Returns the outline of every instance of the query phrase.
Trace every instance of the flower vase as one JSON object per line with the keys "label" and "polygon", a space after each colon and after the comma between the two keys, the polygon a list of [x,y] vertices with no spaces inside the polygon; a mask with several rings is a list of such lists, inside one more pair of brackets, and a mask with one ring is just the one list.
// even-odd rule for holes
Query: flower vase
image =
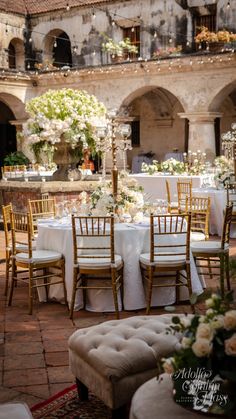
{"label": "flower vase", "polygon": [[68,180],[68,171],[71,169],[75,168],[75,165],[73,157],[70,152],[70,146],[65,140],[64,136],[62,136],[61,141],[61,142],[57,144],[57,149],[54,156],[54,162],[57,164],[58,168],[54,173],[53,176],[53,180],[60,180],[64,181]]}

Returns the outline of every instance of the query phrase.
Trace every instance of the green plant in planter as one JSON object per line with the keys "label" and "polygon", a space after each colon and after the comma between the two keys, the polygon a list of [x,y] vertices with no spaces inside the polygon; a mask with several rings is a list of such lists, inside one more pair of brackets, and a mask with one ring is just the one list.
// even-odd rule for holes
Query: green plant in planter
{"label": "green plant in planter", "polygon": [[25,165],[28,165],[30,162],[23,152],[19,151],[15,151],[7,155],[4,159],[4,165],[7,166]]}

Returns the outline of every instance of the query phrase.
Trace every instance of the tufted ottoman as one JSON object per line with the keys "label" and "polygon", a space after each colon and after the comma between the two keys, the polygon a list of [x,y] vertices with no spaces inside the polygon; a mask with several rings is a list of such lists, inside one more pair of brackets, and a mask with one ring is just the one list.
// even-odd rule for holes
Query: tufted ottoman
{"label": "tufted ottoman", "polygon": [[166,334],[166,328],[171,322],[172,315],[166,314],[167,315],[149,316],[137,316],[125,319],[108,321],[101,324],[76,331],[69,339],[69,361],[71,372],[76,378],[80,398],[87,399],[88,395],[88,388],[109,407],[113,410],[113,418],[121,417],[121,407],[131,400],[132,396],[138,387],[157,374],[157,361],[163,357],[171,354],[179,345],[177,337],[170,334]]}

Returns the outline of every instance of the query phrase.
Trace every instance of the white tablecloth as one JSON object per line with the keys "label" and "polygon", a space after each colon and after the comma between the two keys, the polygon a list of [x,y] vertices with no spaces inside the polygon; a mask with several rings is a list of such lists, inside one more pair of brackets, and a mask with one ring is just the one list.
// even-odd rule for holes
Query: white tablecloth
{"label": "white tablecloth", "polygon": [[[149,226],[144,226],[121,224],[115,224],[115,252],[123,257],[124,265],[124,306],[126,310],[131,310],[140,309],[146,307],[146,303],[144,290],[139,263],[139,257],[141,253],[148,252],[150,243],[149,236]],[[38,229],[37,247],[41,249],[55,250],[60,252],[65,256],[66,264],[66,281],[68,300],[70,304],[72,292],[73,264],[73,253],[72,232],[71,225],[67,225],[59,224],[57,220],[47,223],[39,224]],[[88,292],[86,309],[93,311],[114,311],[113,299],[110,290],[106,291],[102,290],[94,290]],[[161,306],[175,303],[175,287],[153,290],[152,306]],[[194,293],[201,294],[203,290],[202,285],[198,276],[193,258],[192,257],[191,266],[192,287]],[[61,284],[51,287],[49,296],[58,300],[63,300],[63,294]],[[75,309],[82,308],[82,294],[77,291],[77,296]],[[188,292],[185,287],[181,287],[182,292],[181,297],[188,300]],[[42,301],[45,298],[44,291],[41,287],[39,296]]]}
{"label": "white tablecloth", "polygon": [[177,201],[177,183],[178,179],[192,179],[193,188],[200,188],[202,180],[202,176],[179,176],[163,175],[159,175],[153,174],[155,175],[142,174],[138,173],[140,174],[136,174],[130,175],[137,180],[140,185],[144,188],[144,192],[151,196],[152,198],[157,199],[167,199],[166,188],[166,180],[168,180],[170,186],[171,200],[173,201]]}

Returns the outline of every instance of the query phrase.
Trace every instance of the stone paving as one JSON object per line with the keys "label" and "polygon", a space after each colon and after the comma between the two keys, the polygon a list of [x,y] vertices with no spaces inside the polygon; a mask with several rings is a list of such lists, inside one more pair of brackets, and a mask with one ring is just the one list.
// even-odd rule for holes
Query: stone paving
{"label": "stone paving", "polygon": [[[32,316],[27,314],[27,287],[20,284],[15,288],[13,302],[11,307],[7,307],[4,291],[5,279],[4,275],[5,269],[5,264],[1,262],[0,267],[0,403],[14,400],[25,401],[30,407],[74,383],[74,378],[68,369],[68,354],[67,345],[68,337],[77,329],[100,323],[106,320],[114,319],[114,313],[93,313],[82,310],[76,313],[73,322],[69,319],[68,311],[65,306],[58,303],[40,303],[36,300],[34,304],[34,311]],[[121,318],[136,315],[145,315],[145,310],[121,312]],[[0,231],[0,259],[4,259],[4,249],[3,232]],[[216,288],[216,279],[207,282],[207,290]],[[197,312],[204,312],[203,297],[197,305]],[[177,312],[189,312],[189,306],[177,306]],[[236,255],[236,240],[232,240],[232,255]],[[163,314],[163,309],[153,309],[152,314]],[[236,289],[236,281],[233,285]]]}

